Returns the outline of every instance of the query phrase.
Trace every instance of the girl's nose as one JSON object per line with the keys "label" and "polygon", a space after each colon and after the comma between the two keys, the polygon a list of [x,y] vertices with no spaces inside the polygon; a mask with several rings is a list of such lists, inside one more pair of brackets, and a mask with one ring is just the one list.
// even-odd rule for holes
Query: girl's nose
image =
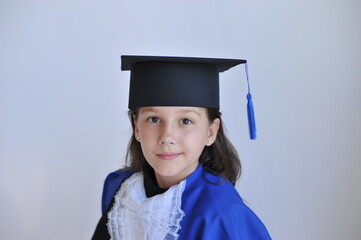
{"label": "girl's nose", "polygon": [[159,144],[163,145],[172,144],[172,145],[176,143],[175,138],[175,130],[172,126],[168,125],[166,125],[162,128],[161,132],[162,131],[159,138]]}

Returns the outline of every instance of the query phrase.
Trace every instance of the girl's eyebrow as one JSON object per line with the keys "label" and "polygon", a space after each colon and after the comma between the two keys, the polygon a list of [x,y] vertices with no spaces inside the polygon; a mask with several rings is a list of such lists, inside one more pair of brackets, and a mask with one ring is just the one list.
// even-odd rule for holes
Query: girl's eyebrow
{"label": "girl's eyebrow", "polygon": [[157,112],[154,108],[150,107],[146,107],[148,108],[144,108],[139,111],[144,112],[148,112],[157,113]]}
{"label": "girl's eyebrow", "polygon": [[194,113],[201,117],[201,115],[198,111],[190,109],[185,109],[185,110],[181,112],[183,113]]}

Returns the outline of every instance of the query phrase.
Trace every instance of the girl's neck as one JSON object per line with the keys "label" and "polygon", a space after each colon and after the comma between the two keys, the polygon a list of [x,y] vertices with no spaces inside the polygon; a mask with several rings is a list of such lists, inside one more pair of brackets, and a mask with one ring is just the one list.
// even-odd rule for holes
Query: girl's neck
{"label": "girl's neck", "polygon": [[171,187],[180,183],[180,182],[185,179],[179,179],[175,177],[171,176],[172,177],[165,176],[161,176],[155,173],[156,180],[159,187],[165,189],[167,189]]}
{"label": "girl's neck", "polygon": [[173,176],[164,176],[157,174],[159,173],[154,172],[157,183],[160,188],[167,189],[173,186],[178,184],[185,179],[195,171],[199,165],[199,162],[193,166],[192,165],[192,169],[186,174],[188,175],[183,175],[181,174]]}

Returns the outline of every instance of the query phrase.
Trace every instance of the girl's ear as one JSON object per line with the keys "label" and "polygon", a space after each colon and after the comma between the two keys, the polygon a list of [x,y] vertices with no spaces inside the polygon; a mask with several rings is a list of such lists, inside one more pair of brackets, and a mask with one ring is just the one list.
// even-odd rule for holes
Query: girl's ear
{"label": "girl's ear", "polygon": [[139,130],[137,122],[135,115],[133,115],[132,119],[133,117],[134,131],[134,136],[137,141],[140,142]]}
{"label": "girl's ear", "polygon": [[219,128],[220,124],[220,120],[219,118],[215,118],[212,123],[211,122],[208,131],[208,136],[206,144],[208,146],[212,145],[215,142]]}

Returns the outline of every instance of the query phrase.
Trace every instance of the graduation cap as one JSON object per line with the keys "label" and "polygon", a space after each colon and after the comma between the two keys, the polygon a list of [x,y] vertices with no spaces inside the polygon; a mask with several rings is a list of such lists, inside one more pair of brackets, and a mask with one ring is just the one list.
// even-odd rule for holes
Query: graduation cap
{"label": "graduation cap", "polygon": [[249,83],[247,61],[240,59],[203,58],[187,57],[142,56],[129,55],[123,55],[121,58],[121,70],[131,70],[129,101],[128,105],[129,109],[146,106],[191,106],[220,109],[219,98],[219,73],[229,69],[240,64],[245,64],[248,85],[247,104],[250,139],[256,139],[256,130],[252,99]]}

